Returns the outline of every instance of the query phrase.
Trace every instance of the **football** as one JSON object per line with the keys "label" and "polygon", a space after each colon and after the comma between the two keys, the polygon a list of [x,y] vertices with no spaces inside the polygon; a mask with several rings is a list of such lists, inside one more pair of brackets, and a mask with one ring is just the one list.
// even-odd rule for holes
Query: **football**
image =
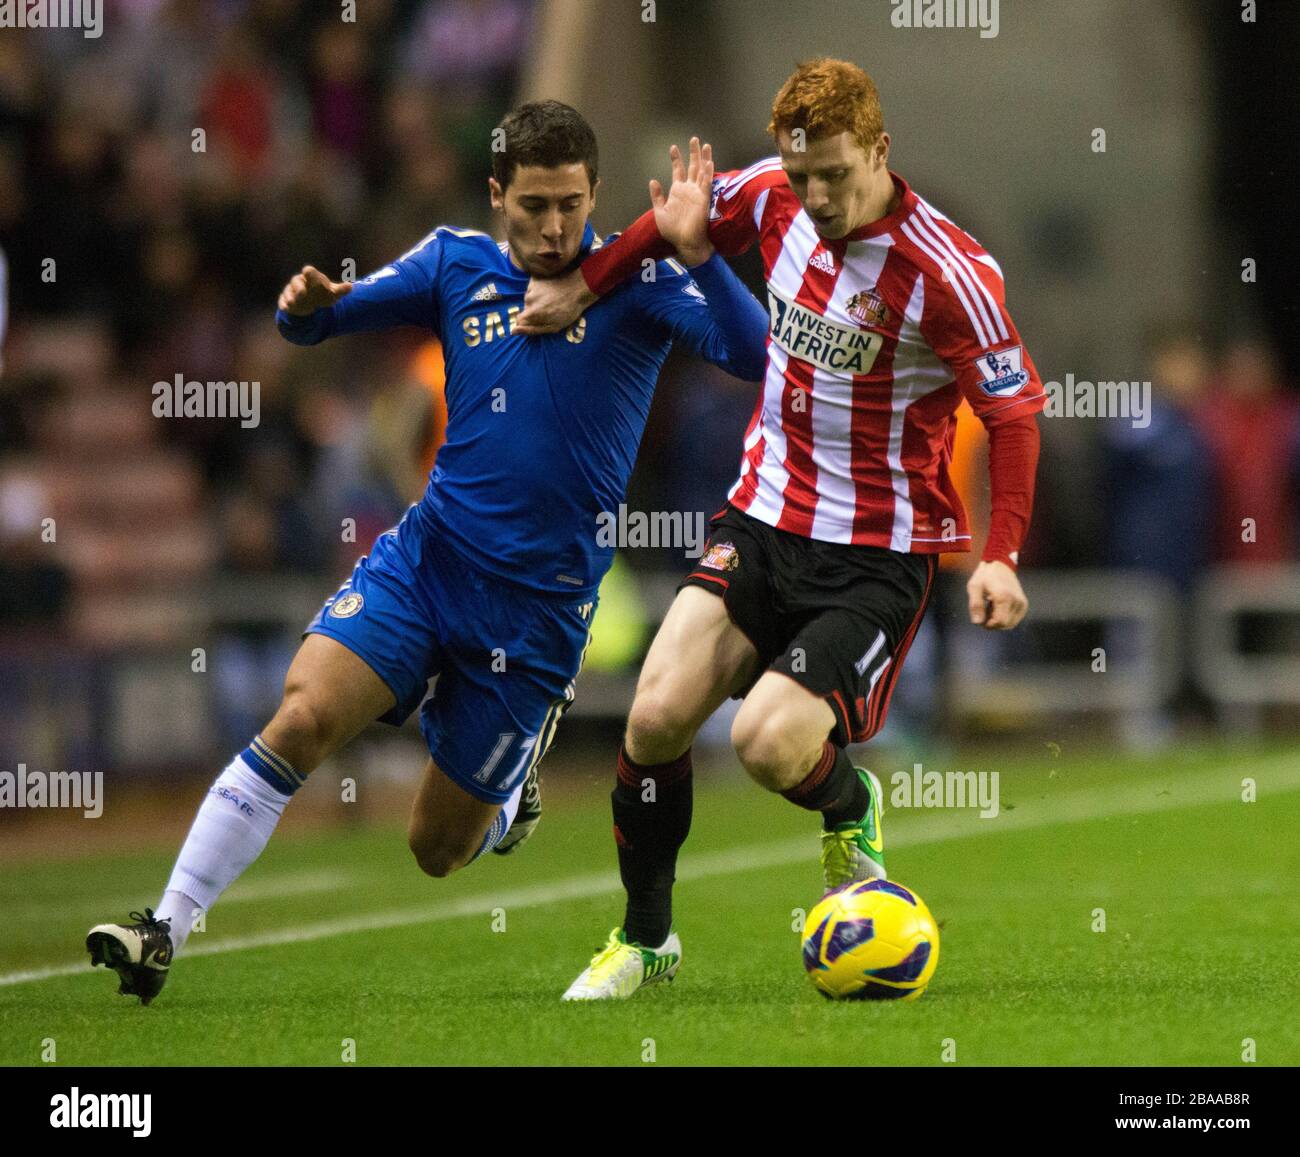
{"label": "football", "polygon": [[939,954],[939,932],[931,913],[918,895],[895,881],[871,880],[853,883],[826,894],[806,915],[803,931],[802,952],[804,967],[817,990],[827,998],[853,1000],[915,1000],[923,994],[936,971]]}

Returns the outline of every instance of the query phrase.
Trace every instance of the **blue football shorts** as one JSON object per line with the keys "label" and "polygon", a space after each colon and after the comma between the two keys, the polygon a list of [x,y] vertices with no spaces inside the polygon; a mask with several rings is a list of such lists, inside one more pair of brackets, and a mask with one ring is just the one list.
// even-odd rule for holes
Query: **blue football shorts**
{"label": "blue football shorts", "polygon": [[[382,534],[305,630],[333,638],[364,660],[391,689],[397,704],[379,720],[399,726],[420,706],[420,728],[435,764],[465,791],[484,802],[504,803],[550,746],[562,716],[574,699],[574,683],[587,648],[597,598],[531,590],[504,582],[474,567],[435,535],[415,505],[396,527]],[[438,682],[426,699],[428,681],[436,676]]]}

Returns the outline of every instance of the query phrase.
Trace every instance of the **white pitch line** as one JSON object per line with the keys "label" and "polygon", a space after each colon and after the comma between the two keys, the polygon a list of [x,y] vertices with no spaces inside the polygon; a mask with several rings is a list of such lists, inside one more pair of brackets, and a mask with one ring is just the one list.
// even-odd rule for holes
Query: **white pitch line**
{"label": "white pitch line", "polygon": [[277,877],[260,878],[248,882],[238,881],[221,897],[221,902],[252,902],[340,889],[347,887],[355,880],[351,873],[339,870],[317,870],[285,874]]}
{"label": "white pitch line", "polygon": [[[1057,811],[1033,811],[1040,801],[1024,802],[993,820],[979,820],[973,811],[964,815],[927,815],[908,824],[890,846],[909,847],[977,836],[1008,834],[1036,828],[1172,810],[1218,802],[1234,806],[1261,806],[1239,803],[1240,779],[1249,773],[1258,781],[1259,799],[1300,789],[1300,757],[1286,755],[1174,778],[1174,787],[1161,795],[1151,778],[1113,788],[1074,791],[1048,803]],[[337,936],[483,915],[495,908],[533,907],[612,894],[622,888],[618,874],[607,872],[467,897],[431,907],[414,907],[362,916],[352,916],[197,945],[183,955],[187,958],[314,941]],[[677,880],[690,881],[815,861],[815,845],[807,836],[772,844],[690,856],[678,866]],[[93,971],[85,962],[0,975],[0,987],[70,975],[90,975]],[[1039,786],[1018,785],[1026,797]],[[1041,790],[1051,790],[1046,780]]]}

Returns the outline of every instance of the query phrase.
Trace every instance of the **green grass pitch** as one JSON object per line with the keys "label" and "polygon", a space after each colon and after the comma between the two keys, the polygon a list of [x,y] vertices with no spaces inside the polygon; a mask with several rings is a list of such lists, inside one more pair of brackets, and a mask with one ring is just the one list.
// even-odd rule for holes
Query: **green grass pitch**
{"label": "green grass pitch", "polygon": [[[697,776],[695,826],[681,861],[676,910],[685,956],[678,978],[616,1005],[563,1005],[558,997],[621,916],[605,789],[554,794],[535,839],[511,857],[490,857],[442,882],[420,875],[397,827],[328,832],[279,839],[213,911],[151,1008],[115,995],[116,976],[86,967],[82,943],[87,926],[154,902],[170,866],[170,854],[6,867],[0,887],[0,1064],[36,1065],[52,1039],[60,1065],[338,1065],[352,1040],[357,1064],[647,1064],[916,1065],[1236,1065],[1249,1038],[1263,1066],[1300,1063],[1296,954],[1300,909],[1300,753],[1293,748],[1203,748],[1152,758],[1052,755],[971,759],[955,768],[999,770],[1002,813],[996,820],[951,810],[889,810],[885,825],[891,875],[919,891],[943,926],[941,960],[929,992],[915,1004],[834,1004],[820,999],[803,974],[792,912],[818,899],[816,819],[743,781]],[[1242,780],[1254,778],[1259,799],[1243,803]],[[1105,909],[1106,931],[1093,931],[1095,909]]]}

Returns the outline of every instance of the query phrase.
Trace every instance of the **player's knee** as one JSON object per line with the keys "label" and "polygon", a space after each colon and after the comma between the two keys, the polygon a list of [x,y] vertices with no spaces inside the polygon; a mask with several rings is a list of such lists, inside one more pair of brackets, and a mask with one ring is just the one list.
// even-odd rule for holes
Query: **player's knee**
{"label": "player's knee", "polygon": [[453,855],[445,849],[435,849],[431,851],[415,851],[416,860],[422,872],[433,878],[445,878],[461,867],[465,861],[461,858]]}
{"label": "player's knee", "polygon": [[638,764],[651,765],[670,761],[679,757],[692,738],[690,721],[660,686],[638,691],[628,717],[625,742],[629,754]]}
{"label": "player's knee", "polygon": [[472,852],[467,852],[459,843],[413,830],[408,835],[408,844],[422,872],[432,877],[444,878],[465,865],[472,857]]}
{"label": "player's knee", "polygon": [[327,755],[333,742],[334,726],[330,712],[302,687],[287,686],[284,697],[271,723],[263,733],[264,738],[271,748],[286,759],[301,773],[307,774]]}
{"label": "player's knee", "polygon": [[742,765],[750,776],[762,786],[771,791],[782,791],[794,786],[806,775],[805,758],[807,745],[794,722],[781,710],[764,712],[742,708],[734,720],[731,734],[732,744]]}

